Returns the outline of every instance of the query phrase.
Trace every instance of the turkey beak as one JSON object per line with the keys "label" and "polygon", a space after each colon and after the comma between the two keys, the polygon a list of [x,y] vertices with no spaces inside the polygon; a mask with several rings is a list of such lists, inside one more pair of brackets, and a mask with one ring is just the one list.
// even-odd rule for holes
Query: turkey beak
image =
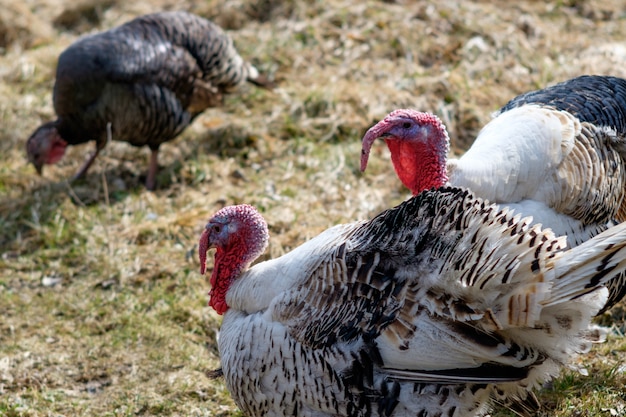
{"label": "turkey beak", "polygon": [[35,168],[38,175],[42,176],[43,170],[43,164],[35,162],[33,162],[33,164]]}
{"label": "turkey beak", "polygon": [[38,158],[33,155],[29,152],[27,156],[28,158],[28,162],[32,164],[36,170],[36,171],[41,177],[43,170],[43,166],[44,164],[42,158]]}

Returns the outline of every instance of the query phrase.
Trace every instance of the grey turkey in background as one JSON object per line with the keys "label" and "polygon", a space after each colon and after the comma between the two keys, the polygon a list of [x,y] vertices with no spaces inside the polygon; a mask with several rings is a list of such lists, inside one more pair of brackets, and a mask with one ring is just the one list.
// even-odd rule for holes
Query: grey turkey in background
{"label": "grey turkey in background", "polygon": [[224,95],[246,81],[270,89],[271,83],[237,53],[230,38],[220,27],[201,17],[185,12],[163,12],[142,16],[113,29],[79,39],[59,56],[53,98],[57,120],[43,124],[27,140],[28,159],[41,175],[43,165],[56,163],[62,158],[67,146],[96,141],[95,152],[78,172],[74,178],[83,176],[109,139],[127,142],[135,147],[147,146],[152,150],[146,184],[147,189],[155,189],[158,164],[158,151],[161,144],[174,139],[205,109],[221,105]]}

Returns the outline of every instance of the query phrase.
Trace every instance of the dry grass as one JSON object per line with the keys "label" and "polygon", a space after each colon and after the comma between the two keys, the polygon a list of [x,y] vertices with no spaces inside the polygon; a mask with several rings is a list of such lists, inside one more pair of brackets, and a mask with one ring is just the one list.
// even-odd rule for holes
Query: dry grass
{"label": "dry grass", "polygon": [[[4,0],[0,13],[0,226],[0,416],[133,416],[137,415],[228,416],[239,415],[221,381],[208,380],[205,373],[219,365],[215,339],[220,319],[206,306],[208,285],[199,274],[194,247],[205,220],[223,204],[248,202],[261,208],[270,224],[272,239],[267,257],[279,256],[332,224],[368,217],[408,196],[394,176],[384,146],[377,146],[366,176],[358,172],[360,137],[368,126],[394,108],[408,106],[436,112],[447,123],[457,153],[465,149],[492,112],[516,94],[585,73],[626,76],[626,8],[620,0],[601,0],[452,2],[448,1],[365,2],[355,6],[353,1],[235,0],[139,0],[133,3],[116,0]],[[66,181],[78,168],[91,145],[77,147],[40,179],[24,158],[24,140],[39,123],[52,117],[51,94],[56,56],[80,34],[115,26],[137,15],[163,9],[186,9],[210,18],[229,30],[242,54],[281,82],[273,93],[248,87],[228,99],[224,108],[207,110],[175,143],[163,146],[158,190],[152,194],[143,189],[148,151],[117,143],[107,147],[84,182],[70,184]],[[624,309],[619,307],[603,318],[617,333],[583,360],[591,376],[568,373],[540,393],[547,416],[609,416],[626,414],[626,341],[618,333],[625,331]],[[497,410],[493,416],[508,416],[507,410]]]}

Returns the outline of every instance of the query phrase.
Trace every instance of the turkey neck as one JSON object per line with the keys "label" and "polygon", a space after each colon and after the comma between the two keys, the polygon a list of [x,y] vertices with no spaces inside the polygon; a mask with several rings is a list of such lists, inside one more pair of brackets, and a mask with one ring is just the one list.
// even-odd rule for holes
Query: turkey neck
{"label": "turkey neck", "polygon": [[209,293],[210,299],[209,305],[215,309],[218,314],[224,314],[229,307],[226,303],[226,294],[232,284],[241,274],[248,264],[238,251],[232,250],[238,246],[236,244],[226,248],[217,247],[216,250],[214,268],[210,279],[211,289]]}
{"label": "turkey neck", "polygon": [[414,196],[425,190],[440,187],[446,184],[448,180],[446,169],[446,165],[447,159],[446,150],[438,144],[444,138],[437,138],[433,141],[432,138],[425,143],[416,141],[389,139],[385,140],[390,151],[392,162],[398,176],[404,185],[412,191]]}

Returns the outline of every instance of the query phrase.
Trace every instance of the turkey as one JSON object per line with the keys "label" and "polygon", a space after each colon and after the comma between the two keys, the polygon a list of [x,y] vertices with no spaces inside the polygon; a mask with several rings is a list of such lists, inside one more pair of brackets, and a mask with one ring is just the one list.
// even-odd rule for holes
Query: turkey
{"label": "turkey", "polygon": [[[534,222],[550,228],[558,235],[568,235],[568,245],[578,245],[618,222],[626,219],[626,80],[605,76],[581,76],[545,89],[521,95],[505,105],[481,131],[470,148],[458,159],[447,160],[449,140],[445,127],[435,115],[408,109],[395,110],[366,132],[363,138],[361,170],[365,170],[372,144],[378,138],[383,138],[389,147],[394,168],[401,181],[416,195],[422,190],[448,182],[452,186],[467,187],[478,196],[496,203],[505,204],[525,216],[532,216]],[[606,310],[618,302],[626,292],[626,277],[620,276],[608,284],[610,292]]]}
{"label": "turkey", "polygon": [[566,240],[512,212],[475,197],[467,189],[443,188],[425,191],[368,221],[335,226],[281,257],[249,266],[268,246],[268,226],[252,205],[225,206],[209,220],[199,242],[201,273],[205,274],[208,249],[216,249],[211,279],[210,304],[223,318],[218,343],[225,382],[237,405],[250,417],[267,416],[475,416],[487,412],[493,401],[516,404],[518,412],[529,416],[538,405],[531,390],[605,335],[586,331],[591,318],[603,306],[608,292],[602,285],[608,276],[626,269],[626,223],[617,225],[573,249],[566,249]]}
{"label": "turkey", "polygon": [[175,138],[206,108],[221,105],[224,95],[246,81],[265,87],[272,86],[255,68],[240,57],[227,34],[212,22],[187,12],[163,12],[142,16],[111,30],[81,38],[63,52],[58,61],[53,97],[57,120],[43,124],[27,140],[27,157],[40,175],[44,164],[54,164],[62,158],[67,146],[95,141],[95,150],[74,178],[83,176],[110,138],[139,147],[148,146],[151,151],[146,187],[154,190],[158,165],[158,151],[161,144]]}

